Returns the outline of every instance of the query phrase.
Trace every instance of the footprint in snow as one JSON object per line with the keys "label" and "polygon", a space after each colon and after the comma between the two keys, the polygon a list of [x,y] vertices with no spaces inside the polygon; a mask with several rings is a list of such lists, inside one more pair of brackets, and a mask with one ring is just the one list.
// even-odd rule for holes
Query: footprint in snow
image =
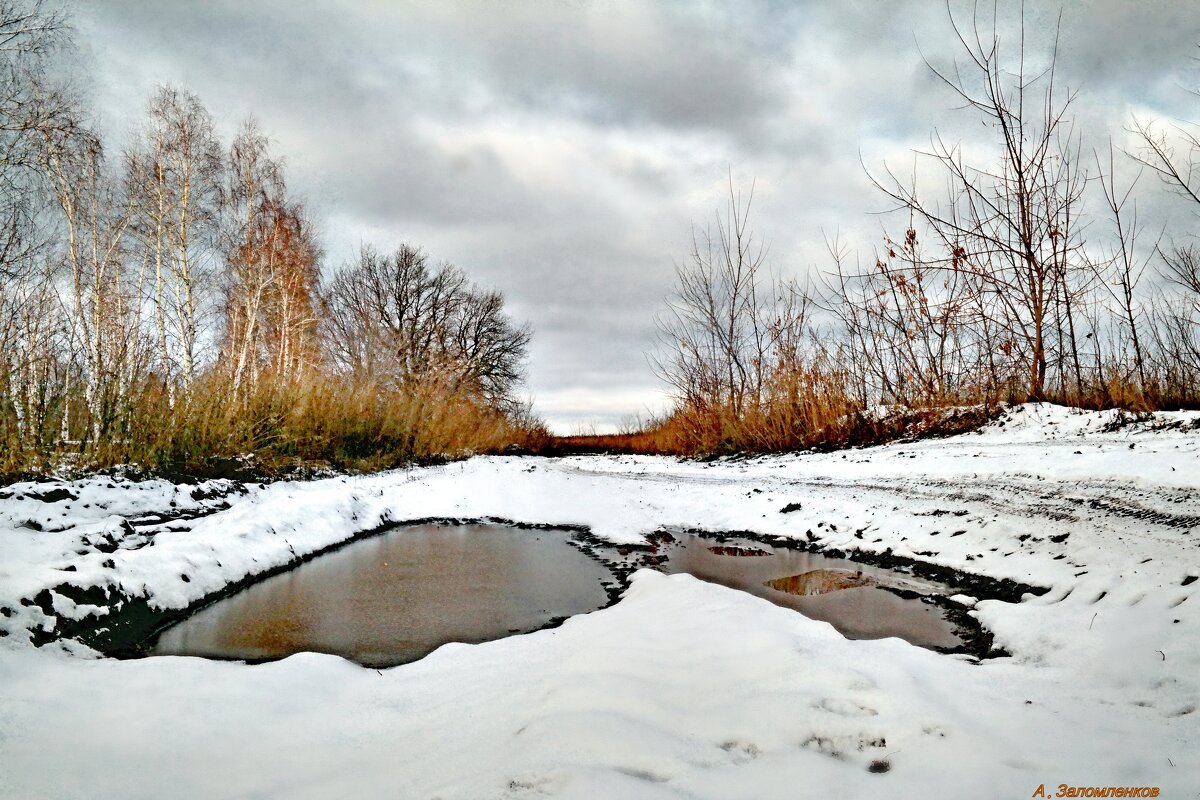
{"label": "footprint in snow", "polygon": [[878,712],[874,709],[866,707],[845,698],[823,698],[815,707],[837,715],[850,717],[861,716],[877,716]]}
{"label": "footprint in snow", "polygon": [[630,767],[617,767],[616,771],[638,780],[654,783],[661,783],[666,782],[668,778],[643,769]]}
{"label": "footprint in snow", "polygon": [[521,797],[535,795],[547,795],[556,793],[562,786],[561,780],[549,775],[532,775],[508,780],[506,796]]}
{"label": "footprint in snow", "polygon": [[757,758],[761,752],[757,745],[750,743],[744,743],[737,740],[730,740],[719,745],[720,748],[731,755],[734,764],[744,764]]}

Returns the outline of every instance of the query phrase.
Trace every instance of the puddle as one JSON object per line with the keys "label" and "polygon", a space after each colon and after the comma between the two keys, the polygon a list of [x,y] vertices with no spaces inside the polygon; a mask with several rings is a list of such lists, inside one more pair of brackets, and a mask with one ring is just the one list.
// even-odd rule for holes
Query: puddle
{"label": "puddle", "polygon": [[858,571],[820,569],[800,574],[768,580],[764,583],[770,588],[790,594],[804,596],[812,596],[846,589],[859,588],[875,585],[876,581]]}
{"label": "puddle", "polygon": [[304,651],[336,654],[369,666],[390,666],[415,660],[450,641],[477,643],[542,628],[557,619],[605,607],[610,598],[601,583],[614,581],[611,571],[570,543],[568,532],[523,530],[499,525],[422,525],[399,529],[349,545],[249,587],[202,610],[163,632],[151,650],[153,655],[195,655],[230,659],[269,660]]}
{"label": "puddle", "polygon": [[694,535],[660,537],[653,553],[581,541],[570,531],[520,529],[501,525],[428,525],[402,527],[349,545],[256,584],[212,604],[162,632],[149,651],[152,655],[188,655],[257,661],[275,659],[306,650],[339,655],[371,667],[389,666],[415,661],[448,641],[476,643],[551,626],[563,618],[599,609],[611,603],[610,589],[631,571],[646,564],[667,573],[683,573],[748,592],[833,625],[849,638],[901,637],[919,646],[945,650],[963,645],[940,607],[921,601],[918,595],[949,594],[948,588],[880,568],[730,537],[718,541]]}
{"label": "puddle", "polygon": [[[659,555],[667,557],[659,568],[668,573],[685,572],[706,580],[745,591],[802,613],[811,618],[829,622],[849,639],[899,637],[919,646],[931,648],[954,648],[963,644],[940,607],[896,594],[944,595],[953,593],[945,586],[887,570],[840,559],[733,538],[724,539],[719,547],[713,547],[713,540],[695,535],[674,535],[674,541],[659,544]],[[765,551],[768,555],[740,554],[744,551]]]}

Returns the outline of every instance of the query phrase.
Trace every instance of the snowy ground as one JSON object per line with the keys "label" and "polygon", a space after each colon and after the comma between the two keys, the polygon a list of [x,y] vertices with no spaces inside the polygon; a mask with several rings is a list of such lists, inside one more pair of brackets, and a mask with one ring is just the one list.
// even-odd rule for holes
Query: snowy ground
{"label": "snowy ground", "polygon": [[[189,487],[95,479],[58,486],[18,484],[0,492],[0,794],[7,797],[927,797],[935,791],[965,797],[1030,797],[1039,786],[1160,787],[1162,797],[1200,797],[1200,574],[1200,414],[1168,414],[1108,431],[1113,415],[1028,405],[978,434],[833,454],[808,454],[706,464],[657,458],[477,459],[444,467],[254,488],[243,494],[224,484]],[[104,610],[77,605],[55,586],[102,587],[160,608],[182,608],[213,591],[387,522],[428,517],[498,517],[519,522],[587,525],[596,536],[630,543],[657,529],[745,530],[817,540],[835,548],[883,551],[1051,589],[1017,604],[983,599],[975,612],[1012,656],[978,663],[921,650],[898,640],[846,641],[829,626],[747,595],[685,577],[639,572],[621,603],[551,630],[476,646],[448,645],[420,662],[377,673],[331,656],[303,655],[258,667],[185,658],[103,659],[70,642],[33,647],[69,619]],[[151,512],[184,512],[197,518],[157,523]],[[867,771],[879,759],[890,767],[883,775]]]}

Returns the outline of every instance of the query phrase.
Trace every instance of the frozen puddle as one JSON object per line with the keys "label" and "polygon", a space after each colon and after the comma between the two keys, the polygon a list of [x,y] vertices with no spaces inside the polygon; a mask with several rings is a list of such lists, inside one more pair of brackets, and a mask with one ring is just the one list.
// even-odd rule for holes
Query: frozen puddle
{"label": "frozen puddle", "polygon": [[671,574],[684,572],[754,594],[832,624],[850,638],[897,636],[924,647],[953,648],[961,644],[938,607],[916,600],[914,594],[945,593],[940,587],[883,570],[797,551],[750,543],[731,545],[693,535],[658,543],[656,552],[618,555],[615,548],[589,543],[582,548],[569,531],[520,529],[501,525],[428,525],[404,527],[352,544],[246,588],[203,609],[164,631],[149,651],[155,655],[188,655],[256,661],[278,659],[303,650],[336,654],[371,667],[389,666],[417,660],[447,642],[477,643],[547,627],[564,618],[606,607],[621,575],[645,563]]}

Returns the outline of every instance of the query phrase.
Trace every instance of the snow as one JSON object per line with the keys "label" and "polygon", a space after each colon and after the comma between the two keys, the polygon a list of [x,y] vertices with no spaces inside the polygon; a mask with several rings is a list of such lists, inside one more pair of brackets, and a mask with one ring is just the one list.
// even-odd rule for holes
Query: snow
{"label": "snow", "polygon": [[[253,487],[243,495],[227,484],[187,487],[96,478],[60,484],[77,499],[37,500],[47,484],[8,486],[0,503],[0,702],[0,796],[243,797],[411,796],[416,797],[926,797],[935,790],[969,796],[1029,797],[1039,785],[1159,786],[1164,797],[1195,796],[1200,786],[1200,581],[1183,583],[1200,572],[1200,414],[1180,412],[1120,423],[1117,415],[1026,404],[976,434],[851,451],[700,463],[651,457],[483,458],[432,468]],[[753,597],[691,578],[641,571],[620,603],[550,630],[475,646],[447,645],[421,661],[379,673],[330,656],[304,654],[258,667],[188,658],[104,659],[71,642],[32,647],[30,631],[57,625],[56,617],[19,601],[64,584],[111,587],[127,597],[144,596],[154,608],[182,608],[234,581],[278,567],[390,522],[442,517],[578,525],[614,542],[633,542],[658,529],[742,530],[806,539],[844,550],[885,551],[1050,589],[1019,603],[961,597],[1013,657],[984,660],[942,656],[897,640],[849,641],[828,626]],[[68,619],[92,610],[52,591],[54,613]],[[170,501],[197,518],[145,524],[145,514],[168,511]],[[874,760],[887,760],[887,773],[868,772]]]}

